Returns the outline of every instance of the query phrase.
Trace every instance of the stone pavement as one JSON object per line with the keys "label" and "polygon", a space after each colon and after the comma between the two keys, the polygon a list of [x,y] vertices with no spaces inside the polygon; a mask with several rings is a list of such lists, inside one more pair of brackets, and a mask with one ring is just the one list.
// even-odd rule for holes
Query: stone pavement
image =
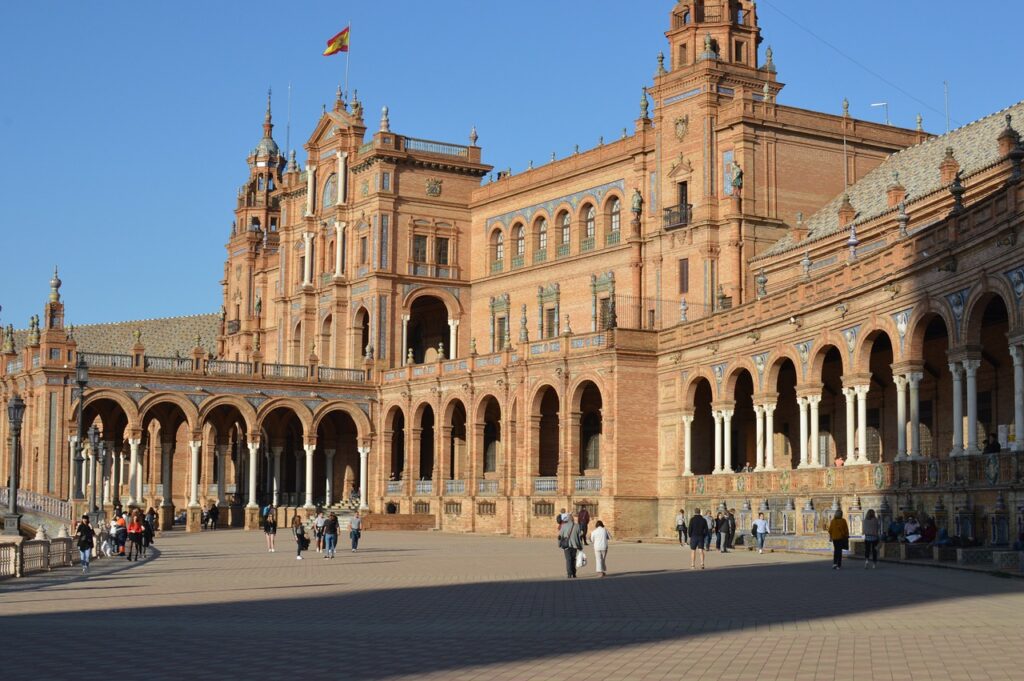
{"label": "stone pavement", "polygon": [[262,534],[223,530],[193,535],[173,531],[157,541],[158,553],[146,562],[96,561],[88,578],[75,567],[0,584],[0,679],[272,679],[292,677],[350,679],[739,679],[1010,680],[1024,677],[1024,581],[971,573],[886,564],[871,572],[852,560],[839,572],[830,569],[828,557],[749,553],[709,554],[707,570],[690,571],[688,550],[676,546],[613,543],[609,555],[610,577],[598,580],[589,565],[575,582],[563,578],[564,560],[554,541],[430,533],[366,532],[358,555],[342,549],[332,562],[311,551],[297,562],[288,532],[280,533],[278,553],[266,553]]}

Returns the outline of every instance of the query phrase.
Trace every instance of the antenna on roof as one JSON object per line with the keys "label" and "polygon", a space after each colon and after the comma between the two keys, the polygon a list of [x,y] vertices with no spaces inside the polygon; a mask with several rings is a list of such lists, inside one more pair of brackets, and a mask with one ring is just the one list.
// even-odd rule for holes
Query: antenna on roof
{"label": "antenna on roof", "polygon": [[874,108],[880,107],[884,107],[885,121],[885,125],[891,125],[889,115],[888,102],[878,102],[876,103],[871,103],[870,106]]}
{"label": "antenna on roof", "polygon": [[848,101],[844,96],[843,103],[843,116],[842,120],[843,132],[843,160],[844,182],[844,191],[848,186],[848,167],[847,146],[846,121],[849,115],[849,105]]}
{"label": "antenna on roof", "polygon": [[288,98],[287,111],[286,134],[286,148],[287,152],[291,152],[290,143],[290,128],[291,106],[291,84],[289,81],[288,86]]}
{"label": "antenna on roof", "polygon": [[950,129],[949,99],[949,92],[948,81],[943,81],[944,89],[945,116],[946,120],[946,133],[949,133]]}

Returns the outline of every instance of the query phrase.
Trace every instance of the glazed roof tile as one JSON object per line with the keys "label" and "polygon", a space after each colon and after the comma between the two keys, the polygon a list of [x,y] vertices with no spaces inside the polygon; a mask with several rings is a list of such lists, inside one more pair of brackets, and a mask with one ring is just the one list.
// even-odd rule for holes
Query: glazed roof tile
{"label": "glazed roof tile", "polygon": [[[184,357],[190,355],[195,345],[195,336],[200,335],[201,345],[208,353],[216,351],[216,339],[220,332],[220,314],[213,313],[185,316],[74,326],[74,336],[79,351],[118,354],[129,354],[135,342],[133,332],[138,329],[141,333],[140,342],[146,347],[146,355],[172,357],[177,354]],[[16,349],[20,352],[25,346],[28,335],[28,330],[19,330],[14,333]]]}

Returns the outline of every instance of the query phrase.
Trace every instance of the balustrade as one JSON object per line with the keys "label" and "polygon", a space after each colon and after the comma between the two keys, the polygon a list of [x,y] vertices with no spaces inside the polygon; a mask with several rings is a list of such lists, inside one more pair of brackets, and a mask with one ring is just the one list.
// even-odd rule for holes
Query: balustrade
{"label": "balustrade", "polygon": [[534,483],[534,492],[539,494],[554,493],[557,491],[557,477],[535,477],[533,481]]}
{"label": "balustrade", "polygon": [[244,375],[248,376],[253,374],[253,364],[246,362],[223,360],[209,360],[207,363],[207,373],[217,375]]}
{"label": "balustrade", "polygon": [[190,358],[147,356],[145,358],[144,367],[146,371],[159,371],[175,373],[190,373],[194,370],[193,360]]}
{"label": "balustrade", "polygon": [[266,378],[282,378],[305,379],[309,376],[309,368],[303,365],[273,364],[264,364],[262,367],[262,375]]}
{"label": "balustrade", "polygon": [[478,494],[497,494],[498,490],[498,480],[478,480]]}
{"label": "balustrade", "polygon": [[133,367],[133,359],[132,355],[105,353],[81,352],[77,354],[85,363],[89,368],[107,368],[130,369]]}
{"label": "balustrade", "polygon": [[574,490],[577,492],[597,492],[601,490],[602,486],[602,476],[581,476],[574,479]]}
{"label": "balustrade", "polygon": [[465,494],[465,480],[445,480],[445,495]]}
{"label": "balustrade", "polygon": [[386,492],[390,495],[399,495],[403,493],[403,481],[387,481]]}
{"label": "balustrade", "polygon": [[433,492],[433,487],[432,480],[420,480],[415,482],[415,495],[431,495]]}

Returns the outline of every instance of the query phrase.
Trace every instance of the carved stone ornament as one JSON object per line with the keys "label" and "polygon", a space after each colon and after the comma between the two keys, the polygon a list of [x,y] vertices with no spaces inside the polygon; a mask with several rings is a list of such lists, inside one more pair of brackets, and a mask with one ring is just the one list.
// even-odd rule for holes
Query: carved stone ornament
{"label": "carved stone ornament", "polygon": [[442,180],[437,178],[428,178],[425,182],[426,195],[432,197],[437,197],[441,196],[442,190]]}
{"label": "carved stone ornament", "polygon": [[365,179],[361,182],[360,192],[362,197],[367,197],[369,194],[369,181]]}
{"label": "carved stone ornament", "polygon": [[675,119],[674,125],[675,135],[678,140],[682,141],[685,137],[688,131],[689,121],[689,115],[684,115]]}

